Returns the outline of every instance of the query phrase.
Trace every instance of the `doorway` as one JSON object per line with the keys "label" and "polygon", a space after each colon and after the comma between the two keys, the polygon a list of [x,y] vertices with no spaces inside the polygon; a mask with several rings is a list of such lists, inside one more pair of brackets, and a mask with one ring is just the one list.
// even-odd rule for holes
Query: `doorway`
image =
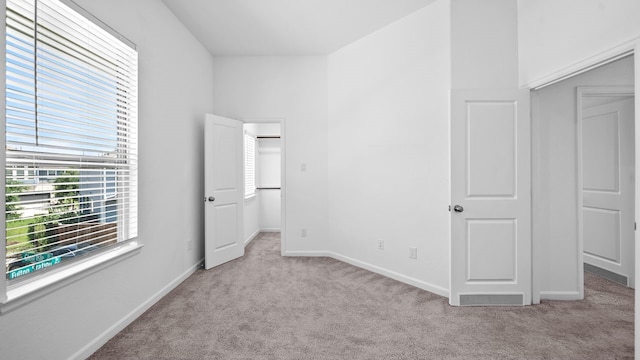
{"label": "doorway", "polygon": [[[590,140],[587,157],[599,159],[600,165],[591,162],[583,166],[583,134],[579,128],[579,113],[585,110],[581,93],[586,93],[588,88],[599,87],[617,88],[621,86],[634,87],[634,55],[628,55],[600,66],[532,91],[532,134],[533,252],[534,260],[533,283],[534,304],[542,299],[555,300],[578,300],[584,298],[584,263],[589,264],[594,252],[600,252],[605,262],[618,262],[625,255],[634,262],[634,250],[620,245],[606,245],[605,253],[593,246],[594,228],[602,232],[607,226],[613,230],[621,215],[618,209],[607,209],[602,205],[587,204],[592,193],[603,193],[602,189],[588,182],[611,180],[612,176],[622,180],[622,175],[603,176],[607,165],[611,167],[615,152],[610,145],[608,152],[597,148],[616,142],[611,124],[595,121],[588,125],[587,135],[601,134],[605,130],[596,128],[604,126],[611,135],[606,141],[600,139],[598,144]],[[594,172],[585,185],[584,170]],[[598,106],[597,101],[587,100],[588,107]],[[594,210],[601,215],[597,220],[598,224],[593,220]],[[631,193],[631,208],[635,208],[635,196]],[[629,242],[633,244],[635,235],[632,230]],[[627,148],[623,152],[635,154],[635,150]],[[585,206],[590,208],[586,216],[583,210]],[[602,159],[605,153],[609,154],[609,159]],[[618,237],[614,234],[599,237]],[[615,133],[625,135],[618,129]],[[635,167],[630,173],[635,176]],[[593,269],[587,264],[587,270]],[[633,274],[624,274],[631,278]],[[620,168],[619,163],[613,167]],[[583,235],[587,232],[587,240]],[[590,254],[584,255],[585,250]]]}
{"label": "doorway", "polygon": [[578,234],[580,242],[583,246],[584,270],[631,288],[635,287],[634,235],[635,225],[634,215],[635,197],[635,158],[634,93],[633,86],[607,86],[589,87],[578,86],[577,91],[578,188]]}
{"label": "doorway", "polygon": [[261,232],[281,232],[281,249],[285,249],[285,204],[284,149],[285,145],[284,130],[284,119],[242,119],[245,143],[245,168],[244,231],[245,247]]}

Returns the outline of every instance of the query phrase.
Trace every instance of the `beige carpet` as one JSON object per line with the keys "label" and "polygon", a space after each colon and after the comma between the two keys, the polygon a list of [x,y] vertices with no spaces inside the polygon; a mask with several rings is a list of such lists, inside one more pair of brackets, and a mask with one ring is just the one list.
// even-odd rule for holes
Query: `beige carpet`
{"label": "beige carpet", "polygon": [[504,308],[455,308],[448,305],[447,299],[335,260],[324,258],[284,258],[279,255],[279,234],[261,234],[248,248],[244,257],[208,271],[198,271],[95,353],[91,359],[434,359],[633,359],[633,290],[586,273],[585,301],[561,302],[548,301],[536,306]]}

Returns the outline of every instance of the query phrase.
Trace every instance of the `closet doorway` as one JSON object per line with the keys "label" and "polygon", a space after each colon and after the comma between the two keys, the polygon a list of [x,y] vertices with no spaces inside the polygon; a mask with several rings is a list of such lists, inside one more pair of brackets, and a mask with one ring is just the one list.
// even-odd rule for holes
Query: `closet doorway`
{"label": "closet doorway", "polygon": [[635,160],[634,99],[635,55],[626,55],[532,91],[533,213],[533,253],[534,257],[533,292],[538,295],[534,303],[544,300],[579,300],[584,298],[584,270],[631,287],[635,287],[635,236],[634,231],[635,205]]}
{"label": "closet doorway", "polygon": [[244,234],[246,247],[260,232],[281,232],[281,249],[284,249],[285,239],[285,179],[284,164],[285,152],[284,119],[242,119],[244,136],[244,166],[245,188],[244,211]]}

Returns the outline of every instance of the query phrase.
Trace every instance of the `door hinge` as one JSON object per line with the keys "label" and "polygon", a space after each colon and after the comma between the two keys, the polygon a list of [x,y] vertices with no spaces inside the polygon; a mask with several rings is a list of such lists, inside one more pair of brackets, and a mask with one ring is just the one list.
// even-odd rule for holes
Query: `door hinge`
{"label": "door hinge", "polygon": [[451,205],[448,206],[448,211],[451,212]]}

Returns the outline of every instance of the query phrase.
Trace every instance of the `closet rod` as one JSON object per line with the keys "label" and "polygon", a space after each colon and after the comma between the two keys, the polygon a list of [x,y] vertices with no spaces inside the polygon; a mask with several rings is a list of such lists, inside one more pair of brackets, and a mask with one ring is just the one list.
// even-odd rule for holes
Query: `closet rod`
{"label": "closet rod", "polygon": [[260,190],[279,190],[282,188],[278,187],[258,187],[255,189]]}
{"label": "closet rod", "polygon": [[278,136],[257,136],[258,139],[279,139],[282,137]]}

